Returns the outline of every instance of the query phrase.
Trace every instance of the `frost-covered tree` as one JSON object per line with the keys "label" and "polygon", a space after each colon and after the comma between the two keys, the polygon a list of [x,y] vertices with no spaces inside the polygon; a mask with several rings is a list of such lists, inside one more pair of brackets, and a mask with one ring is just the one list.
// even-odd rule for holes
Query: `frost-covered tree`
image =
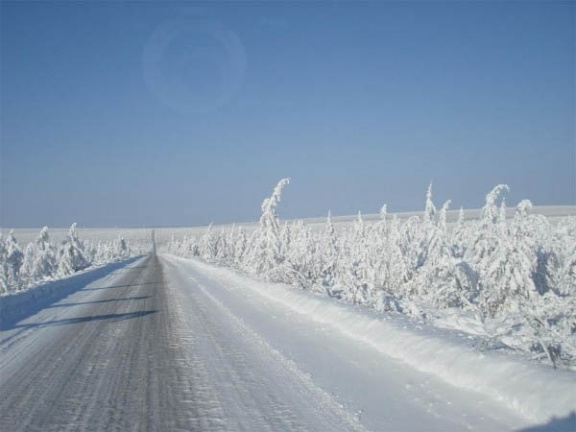
{"label": "frost-covered tree", "polygon": [[89,262],[85,256],[84,251],[84,243],[79,237],[77,231],[77,225],[75,222],[70,228],[68,236],[61,246],[58,255],[58,267],[57,274],[61,277],[72,274],[89,266]]}
{"label": "frost-covered tree", "polygon": [[21,288],[20,271],[24,261],[24,255],[18,242],[16,239],[12,230],[9,234],[5,242],[4,246],[6,250],[5,254],[4,271],[8,286],[13,290],[17,290]]}
{"label": "frost-covered tree", "polygon": [[23,278],[29,283],[33,283],[39,281],[52,278],[56,275],[57,269],[57,261],[55,249],[50,240],[48,228],[44,227],[36,239],[26,247],[22,269]]}
{"label": "frost-covered tree", "polygon": [[[424,316],[444,313],[443,309],[472,311],[483,320],[479,324],[497,323],[506,330],[495,335],[503,343],[555,362],[576,360],[576,219],[568,219],[554,224],[542,216],[532,214],[530,201],[519,202],[513,219],[509,218],[503,194],[509,186],[499,185],[489,192],[479,220],[465,220],[463,208],[454,227],[447,223],[449,200],[438,211],[432,199],[432,186],[428,187],[423,215],[404,220],[388,216],[386,206],[382,207],[380,221],[364,220],[360,213],[351,228],[341,227],[335,229],[329,213],[324,230],[300,222],[280,224],[277,212],[282,190],[289,182],[285,179],[278,183],[271,196],[263,201],[259,227],[249,235],[243,230],[224,230],[217,236],[205,234],[200,240],[192,236],[170,242],[169,250],[179,254],[236,266],[268,280],[286,282],[308,290],[324,292],[333,297],[385,311]],[[190,252],[194,247],[202,253]]]}
{"label": "frost-covered tree", "polygon": [[116,243],[117,249],[116,251],[117,255],[120,259],[124,259],[130,256],[130,250],[128,245],[126,241],[122,235],[120,235]]}
{"label": "frost-covered tree", "polygon": [[1,233],[0,234],[0,295],[7,294],[10,290],[8,283],[8,277],[7,254],[7,250],[5,242]]}
{"label": "frost-covered tree", "polygon": [[240,265],[243,261],[248,247],[248,238],[245,230],[240,226],[236,234],[234,246],[234,261],[236,265]]}
{"label": "frost-covered tree", "polygon": [[290,181],[289,177],[279,181],[273,191],[272,195],[264,200],[261,207],[262,213],[259,223],[259,227],[254,233],[252,242],[253,249],[250,255],[248,263],[252,270],[259,274],[266,274],[279,265],[283,263],[284,259],[282,252],[281,235],[277,208],[280,202],[283,189]]}
{"label": "frost-covered tree", "polygon": [[364,304],[369,301],[369,295],[370,285],[367,272],[368,268],[367,257],[368,253],[367,230],[361,212],[359,212],[353,226],[352,231],[343,246],[341,259],[342,267],[339,276],[339,284],[343,289],[340,295],[343,298],[353,303]]}
{"label": "frost-covered tree", "polygon": [[[489,289],[489,284],[494,282],[488,280],[488,273],[495,275],[494,269],[501,264],[502,255],[498,256],[498,251],[503,252],[502,244],[507,240],[503,238],[506,232],[502,228],[505,221],[501,221],[501,211],[502,205],[498,206],[498,199],[503,192],[509,190],[508,186],[501,184],[492,189],[492,191],[486,195],[486,201],[481,213],[481,219],[472,238],[470,246],[466,248],[466,252],[464,258],[478,272],[480,281],[479,290]],[[497,260],[499,264],[494,264]]]}
{"label": "frost-covered tree", "polygon": [[502,206],[497,204],[498,198],[502,196],[503,192],[509,191],[509,186],[505,184],[499,184],[492,189],[486,196],[485,200],[485,204],[482,210],[482,221],[483,225],[487,225],[494,224],[498,221],[499,217],[499,210]]}
{"label": "frost-covered tree", "polygon": [[402,296],[404,292],[404,285],[410,280],[412,273],[409,263],[405,255],[405,251],[410,249],[404,243],[404,239],[398,218],[394,216],[389,226],[386,248],[386,257],[388,264],[389,277],[386,284],[387,290],[398,296]]}
{"label": "frost-covered tree", "polygon": [[37,237],[24,248],[24,252],[11,232],[5,241],[0,235],[0,295],[19,290],[29,288],[31,285],[51,279],[64,277],[95,264],[100,264],[129,257],[132,253],[127,241],[120,237],[117,241],[107,242],[84,241],[79,238],[75,224],[73,224],[67,237],[57,249],[51,241],[47,227],[43,228]]}
{"label": "frost-covered tree", "polygon": [[562,227],[555,240],[556,250],[559,251],[559,264],[554,276],[555,284],[558,288],[559,293],[563,296],[576,298],[576,217],[570,220],[562,221],[561,225]]}
{"label": "frost-covered tree", "polygon": [[329,211],[327,218],[324,234],[321,238],[319,243],[321,262],[320,264],[321,268],[319,276],[321,285],[330,295],[332,289],[337,281],[338,277],[338,265],[340,257],[340,252],[341,248],[340,241],[331,219],[331,214]]}
{"label": "frost-covered tree", "polygon": [[453,256],[459,258],[463,258],[466,252],[467,248],[467,230],[465,226],[465,220],[464,209],[461,207],[459,211],[458,217],[455,228],[452,233],[451,240],[451,244]]}
{"label": "frost-covered tree", "polygon": [[305,288],[311,290],[317,290],[322,271],[321,264],[318,260],[318,246],[317,241],[314,236],[302,221],[298,221],[290,230],[290,247],[285,250],[284,261],[274,269],[274,280],[296,283]]}
{"label": "frost-covered tree", "polygon": [[478,299],[478,304],[487,316],[495,316],[499,313],[518,312],[521,304],[526,301],[533,302],[538,294],[532,277],[535,267],[535,257],[532,251],[524,246],[521,242],[516,241],[509,233],[502,232],[497,239],[496,247],[490,254],[482,271],[482,289]]}
{"label": "frost-covered tree", "polygon": [[106,242],[99,241],[94,244],[94,255],[93,262],[98,263],[104,263],[110,261],[112,258],[111,253],[112,251]]}
{"label": "frost-covered tree", "polygon": [[204,234],[201,238],[199,247],[201,256],[204,259],[208,261],[213,261],[216,259],[218,252],[218,240],[217,236],[213,233],[213,224],[210,224],[208,228]]}
{"label": "frost-covered tree", "polygon": [[433,224],[435,219],[436,213],[436,208],[432,200],[432,183],[430,183],[427,190],[426,197],[426,201],[424,213],[423,217],[424,223]]}
{"label": "frost-covered tree", "polygon": [[230,232],[230,236],[222,229],[216,240],[217,246],[217,250],[215,260],[226,265],[230,265],[234,263],[234,258],[233,260],[235,254],[234,249],[235,244],[233,240],[234,227],[233,226]]}
{"label": "frost-covered tree", "polygon": [[439,213],[438,222],[438,227],[442,232],[445,236],[448,232],[447,223],[447,214],[449,207],[451,203],[451,200],[447,200],[443,205]]}
{"label": "frost-covered tree", "polygon": [[293,237],[294,237],[292,224],[287,221],[280,227],[280,256],[286,257],[289,253],[293,245]]}

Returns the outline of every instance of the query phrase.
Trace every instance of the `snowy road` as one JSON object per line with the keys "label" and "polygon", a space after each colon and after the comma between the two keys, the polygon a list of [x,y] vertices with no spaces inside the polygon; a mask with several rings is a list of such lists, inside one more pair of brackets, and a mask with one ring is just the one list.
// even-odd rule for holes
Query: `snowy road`
{"label": "snowy road", "polygon": [[528,423],[517,413],[481,395],[456,388],[387,357],[368,346],[242,286],[241,279],[230,279],[204,265],[169,256],[148,257],[121,268],[24,320],[4,326],[0,340],[0,431],[326,431],[371,430],[388,431],[517,430]]}

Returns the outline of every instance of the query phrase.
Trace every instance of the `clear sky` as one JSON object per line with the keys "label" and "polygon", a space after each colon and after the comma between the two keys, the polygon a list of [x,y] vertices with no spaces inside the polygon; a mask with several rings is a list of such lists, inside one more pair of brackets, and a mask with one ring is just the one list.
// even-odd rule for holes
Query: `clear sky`
{"label": "clear sky", "polygon": [[208,3],[157,2],[1,2],[1,166],[0,225],[7,227],[67,226],[76,221],[82,226],[198,225],[258,219],[261,202],[281,177],[292,177],[281,206],[282,218],[322,216],[330,209],[335,215],[375,212],[386,202],[390,211],[422,210],[427,184],[433,180],[436,203],[452,198],[453,207],[481,207],[484,196],[496,183],[509,183],[508,205],[528,197],[535,204],[576,204],[575,85],[575,3],[571,1],[507,2],[373,2],[305,3],[216,2]]}

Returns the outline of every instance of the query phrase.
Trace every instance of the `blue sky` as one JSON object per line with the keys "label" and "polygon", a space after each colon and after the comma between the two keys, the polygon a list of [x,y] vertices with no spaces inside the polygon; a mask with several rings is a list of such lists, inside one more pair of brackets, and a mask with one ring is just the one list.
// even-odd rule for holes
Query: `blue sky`
{"label": "blue sky", "polygon": [[508,205],[528,197],[535,204],[576,204],[575,101],[575,2],[471,2],[458,2],[224,3],[140,2],[1,2],[1,165],[0,226],[9,227],[66,226],[75,221],[84,226],[198,225],[258,219],[261,202],[281,177],[292,177],[281,207],[281,217],[294,218],[361,212],[375,212],[386,202],[390,211],[421,210],[428,182],[433,181],[437,204],[451,198],[454,207],[481,207],[484,195],[497,183],[509,183]]}

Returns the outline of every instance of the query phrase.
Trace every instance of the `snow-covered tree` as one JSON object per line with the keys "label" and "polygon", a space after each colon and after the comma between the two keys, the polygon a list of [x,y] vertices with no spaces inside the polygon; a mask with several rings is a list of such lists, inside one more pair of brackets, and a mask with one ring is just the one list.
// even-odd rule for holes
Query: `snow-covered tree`
{"label": "snow-covered tree", "polygon": [[234,248],[234,261],[236,265],[240,265],[243,262],[248,245],[248,238],[245,230],[241,226],[237,232],[235,239]]}
{"label": "snow-covered tree", "polygon": [[24,255],[21,248],[16,239],[12,230],[9,234],[5,242],[4,246],[6,250],[5,254],[4,271],[8,286],[13,290],[21,289],[20,271],[24,261]]}
{"label": "snow-covered tree", "polygon": [[70,228],[69,233],[66,239],[61,245],[58,256],[58,267],[57,274],[61,277],[72,274],[89,266],[89,262],[85,256],[84,251],[84,243],[79,237],[77,231],[77,225],[75,222]]}
{"label": "snow-covered tree", "polygon": [[0,234],[0,295],[6,294],[10,291],[10,287],[8,283],[8,276],[7,253],[7,248],[5,242],[1,233]]}
{"label": "snow-covered tree", "polygon": [[46,279],[49,279],[55,276],[57,271],[57,264],[56,253],[54,247],[51,243],[47,227],[44,227],[36,239],[26,247],[22,269],[23,278],[29,283],[32,283]]}
{"label": "snow-covered tree", "polygon": [[432,183],[430,183],[427,190],[426,197],[426,201],[424,213],[423,217],[424,223],[433,224],[435,219],[436,213],[436,208],[432,200]]}
{"label": "snow-covered tree", "polygon": [[461,207],[459,211],[458,217],[455,228],[452,233],[451,240],[451,244],[453,256],[459,258],[463,258],[466,253],[467,247],[467,230],[465,226],[465,220],[464,209]]}
{"label": "snow-covered tree", "polygon": [[283,263],[284,257],[282,254],[282,249],[279,220],[277,212],[277,208],[280,202],[283,189],[290,181],[289,177],[280,180],[274,189],[272,195],[264,200],[261,207],[262,213],[259,223],[259,228],[255,231],[252,242],[253,249],[250,255],[248,263],[252,270],[259,274],[266,274],[279,265]]}
{"label": "snow-covered tree", "polygon": [[319,278],[322,286],[330,295],[332,288],[335,284],[338,278],[338,265],[340,257],[340,251],[341,247],[339,238],[332,223],[330,211],[327,218],[324,234],[321,238],[319,244],[321,263],[320,262],[321,268]]}
{"label": "snow-covered tree", "polygon": [[5,241],[0,234],[0,295],[29,288],[31,285],[51,279],[60,278],[70,275],[93,264],[100,264],[129,257],[132,253],[127,241],[120,236],[118,240],[106,242],[100,241],[95,242],[81,240],[78,235],[76,224],[73,224],[66,238],[57,249],[50,239],[48,228],[44,227],[33,241],[26,245],[23,252],[12,231]]}
{"label": "snow-covered tree", "polygon": [[214,261],[218,253],[218,240],[217,236],[213,232],[213,224],[210,224],[208,228],[202,237],[201,236],[199,247],[202,258],[208,261]]}
{"label": "snow-covered tree", "polygon": [[494,263],[497,259],[500,265],[502,256],[498,257],[497,252],[505,240],[502,238],[505,234],[501,223],[499,224],[501,213],[497,201],[501,193],[508,190],[508,186],[501,184],[492,189],[492,191],[486,195],[486,201],[481,213],[481,219],[472,238],[470,246],[466,248],[464,260],[471,264],[474,269],[478,272],[480,281],[479,290],[489,289],[487,285],[495,281],[488,281],[488,275],[491,271],[494,276]]}
{"label": "snow-covered tree", "polygon": [[[481,265],[482,291],[479,296],[478,303],[484,313],[490,316],[494,316],[501,312],[517,312],[524,301],[533,302],[538,294],[533,278],[536,262],[536,258],[531,240],[522,234],[520,222],[515,231],[511,231],[506,222],[506,208],[503,200],[497,216],[496,225],[497,230],[493,232],[493,248],[482,258]],[[520,214],[526,213],[529,204],[522,202],[520,208]]]}
{"label": "snow-covered tree", "polygon": [[234,245],[233,236],[234,228],[233,226],[229,236],[223,228],[217,238],[217,250],[215,260],[226,265],[230,265],[234,263],[234,256],[235,254],[234,249],[235,243]]}
{"label": "snow-covered tree", "polygon": [[130,256],[130,250],[128,245],[126,241],[122,235],[120,235],[118,239],[116,244],[117,246],[117,251],[116,251],[118,258],[123,259],[124,259]]}
{"label": "snow-covered tree", "polygon": [[[472,311],[485,324],[497,322],[507,330],[494,335],[504,343],[555,363],[562,361],[571,361],[576,364],[576,218],[552,224],[547,218],[531,213],[532,204],[526,200],[519,202],[513,220],[509,217],[503,195],[509,188],[505,185],[498,185],[486,195],[486,201],[479,220],[466,220],[462,208],[453,228],[448,222],[449,200],[438,211],[432,199],[432,185],[427,188],[424,214],[403,220],[396,216],[388,217],[386,205],[382,207],[380,221],[365,220],[359,213],[351,228],[340,227],[336,231],[329,213],[324,230],[300,222],[280,224],[277,211],[283,189],[288,183],[288,178],[280,181],[269,198],[263,201],[259,227],[249,235],[243,230],[223,230],[217,237],[210,230],[199,239],[193,236],[171,242],[169,251],[237,267],[268,280],[284,282],[309,290],[323,292],[343,300],[389,312],[397,312],[424,317],[432,313],[443,313],[443,309]],[[189,252],[194,247],[202,253]]]}

